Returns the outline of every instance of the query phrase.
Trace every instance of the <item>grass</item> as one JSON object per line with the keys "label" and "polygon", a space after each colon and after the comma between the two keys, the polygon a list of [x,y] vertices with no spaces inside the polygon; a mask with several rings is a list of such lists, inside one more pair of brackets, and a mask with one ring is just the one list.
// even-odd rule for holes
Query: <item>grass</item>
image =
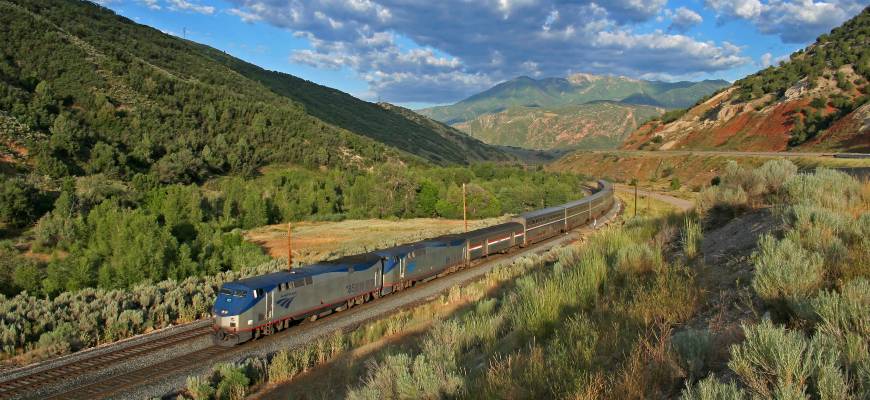
{"label": "grass", "polygon": [[[294,263],[311,263],[345,254],[351,254],[429,238],[451,233],[458,233],[464,231],[464,222],[460,220],[421,218],[390,220],[375,219],[369,220],[347,220],[336,222],[299,222],[292,225],[291,238],[294,256]],[[246,239],[260,246],[274,258],[287,258],[287,224],[276,224],[249,230],[245,235]],[[492,225],[506,221],[505,217],[468,221],[468,230]]]}

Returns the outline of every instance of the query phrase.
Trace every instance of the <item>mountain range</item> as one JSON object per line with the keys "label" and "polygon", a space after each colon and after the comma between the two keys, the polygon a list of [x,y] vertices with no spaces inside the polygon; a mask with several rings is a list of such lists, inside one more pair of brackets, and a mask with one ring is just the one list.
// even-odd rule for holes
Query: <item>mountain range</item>
{"label": "mountain range", "polygon": [[489,144],[516,146],[533,149],[600,148],[617,148],[627,135],[645,121],[661,114],[667,109],[686,107],[730,84],[722,80],[710,80],[698,82],[672,82],[648,81],[616,76],[605,76],[577,73],[564,78],[535,79],[525,76],[501,83],[487,90],[451,105],[420,109],[419,113],[453,126]]}
{"label": "mountain range", "polygon": [[772,66],[737,81],[733,85],[682,113],[674,114],[646,124],[628,137],[622,147],[629,149],[724,149],[762,151],[833,151],[870,152],[870,58],[870,9],[865,9],[862,13],[827,34],[821,35],[814,44],[791,55],[789,60],[777,66]]}
{"label": "mountain range", "polygon": [[523,76],[501,83],[487,90],[451,105],[426,108],[417,111],[422,114],[451,125],[468,121],[484,114],[496,113],[513,106],[546,108],[581,104],[601,100],[622,102],[627,104],[646,105],[664,108],[682,108],[690,106],[702,97],[730,84],[725,80],[710,80],[698,82],[668,82],[640,80],[618,76],[605,76],[577,73],[564,78],[553,78],[535,79]]}

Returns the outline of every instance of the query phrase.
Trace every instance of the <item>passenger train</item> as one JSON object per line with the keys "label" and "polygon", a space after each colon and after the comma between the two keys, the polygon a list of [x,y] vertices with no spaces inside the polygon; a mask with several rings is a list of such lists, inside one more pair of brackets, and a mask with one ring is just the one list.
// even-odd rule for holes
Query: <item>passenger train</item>
{"label": "passenger train", "polygon": [[418,282],[427,281],[467,266],[473,261],[492,255],[535,244],[595,220],[609,210],[613,202],[613,189],[609,182],[600,179],[596,192],[585,198],[562,205],[524,213],[510,222],[458,234],[453,234],[292,269],[225,283],[220,289],[213,308],[214,318],[214,340],[217,344],[229,346],[274,333],[289,327],[293,321],[318,318],[334,311],[340,311],[407,288]]}

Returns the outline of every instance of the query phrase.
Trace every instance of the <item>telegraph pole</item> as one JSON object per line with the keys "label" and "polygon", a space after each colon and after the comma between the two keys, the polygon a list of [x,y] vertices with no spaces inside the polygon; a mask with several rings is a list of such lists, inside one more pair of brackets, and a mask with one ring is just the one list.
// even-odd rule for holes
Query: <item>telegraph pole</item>
{"label": "telegraph pole", "polygon": [[635,177],[635,179],[632,179],[631,184],[635,187],[634,200],[634,214],[635,218],[637,216],[638,200],[638,181]]}
{"label": "telegraph pole", "polygon": [[466,196],[466,185],[464,182],[462,187],[463,193],[463,216],[465,233],[469,232],[468,231],[467,213]]}
{"label": "telegraph pole", "polygon": [[293,248],[290,244],[290,230],[292,226],[288,221],[287,226],[287,269],[293,269]]}

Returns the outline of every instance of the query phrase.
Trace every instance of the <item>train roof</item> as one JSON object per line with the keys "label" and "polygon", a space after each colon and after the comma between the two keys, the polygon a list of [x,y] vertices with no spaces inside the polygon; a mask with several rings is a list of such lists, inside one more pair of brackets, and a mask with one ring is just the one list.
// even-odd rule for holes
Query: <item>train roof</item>
{"label": "train roof", "polygon": [[466,238],[463,234],[448,234],[425,240],[422,244],[427,247],[440,246],[455,246],[465,242]]}
{"label": "train roof", "polygon": [[287,282],[294,279],[294,275],[288,271],[280,271],[262,275],[260,275],[224,283],[223,286],[228,288],[253,290],[256,289],[265,289],[273,287],[279,283]]}
{"label": "train roof", "polygon": [[356,255],[342,257],[334,260],[320,262],[315,264],[305,266],[292,269],[288,271],[280,271],[225,283],[224,285],[231,288],[252,290],[255,289],[269,289],[281,283],[297,280],[301,278],[334,272],[347,272],[350,267],[365,269],[379,261],[381,257],[373,253],[365,253]]}
{"label": "train roof", "polygon": [[395,246],[388,248],[372,252],[382,257],[386,257],[399,256],[404,255],[411,252],[424,246],[424,242],[416,242],[415,243],[405,244]]}
{"label": "train roof", "polygon": [[521,214],[520,216],[527,219],[532,218],[538,217],[551,214],[557,212],[564,212],[564,205],[556,206],[548,207],[543,209],[526,212]]}
{"label": "train roof", "polygon": [[462,234],[463,237],[469,238],[488,235],[493,233],[500,232],[508,230],[513,230],[522,229],[523,225],[517,222],[508,222],[496,225],[475,230]]}

